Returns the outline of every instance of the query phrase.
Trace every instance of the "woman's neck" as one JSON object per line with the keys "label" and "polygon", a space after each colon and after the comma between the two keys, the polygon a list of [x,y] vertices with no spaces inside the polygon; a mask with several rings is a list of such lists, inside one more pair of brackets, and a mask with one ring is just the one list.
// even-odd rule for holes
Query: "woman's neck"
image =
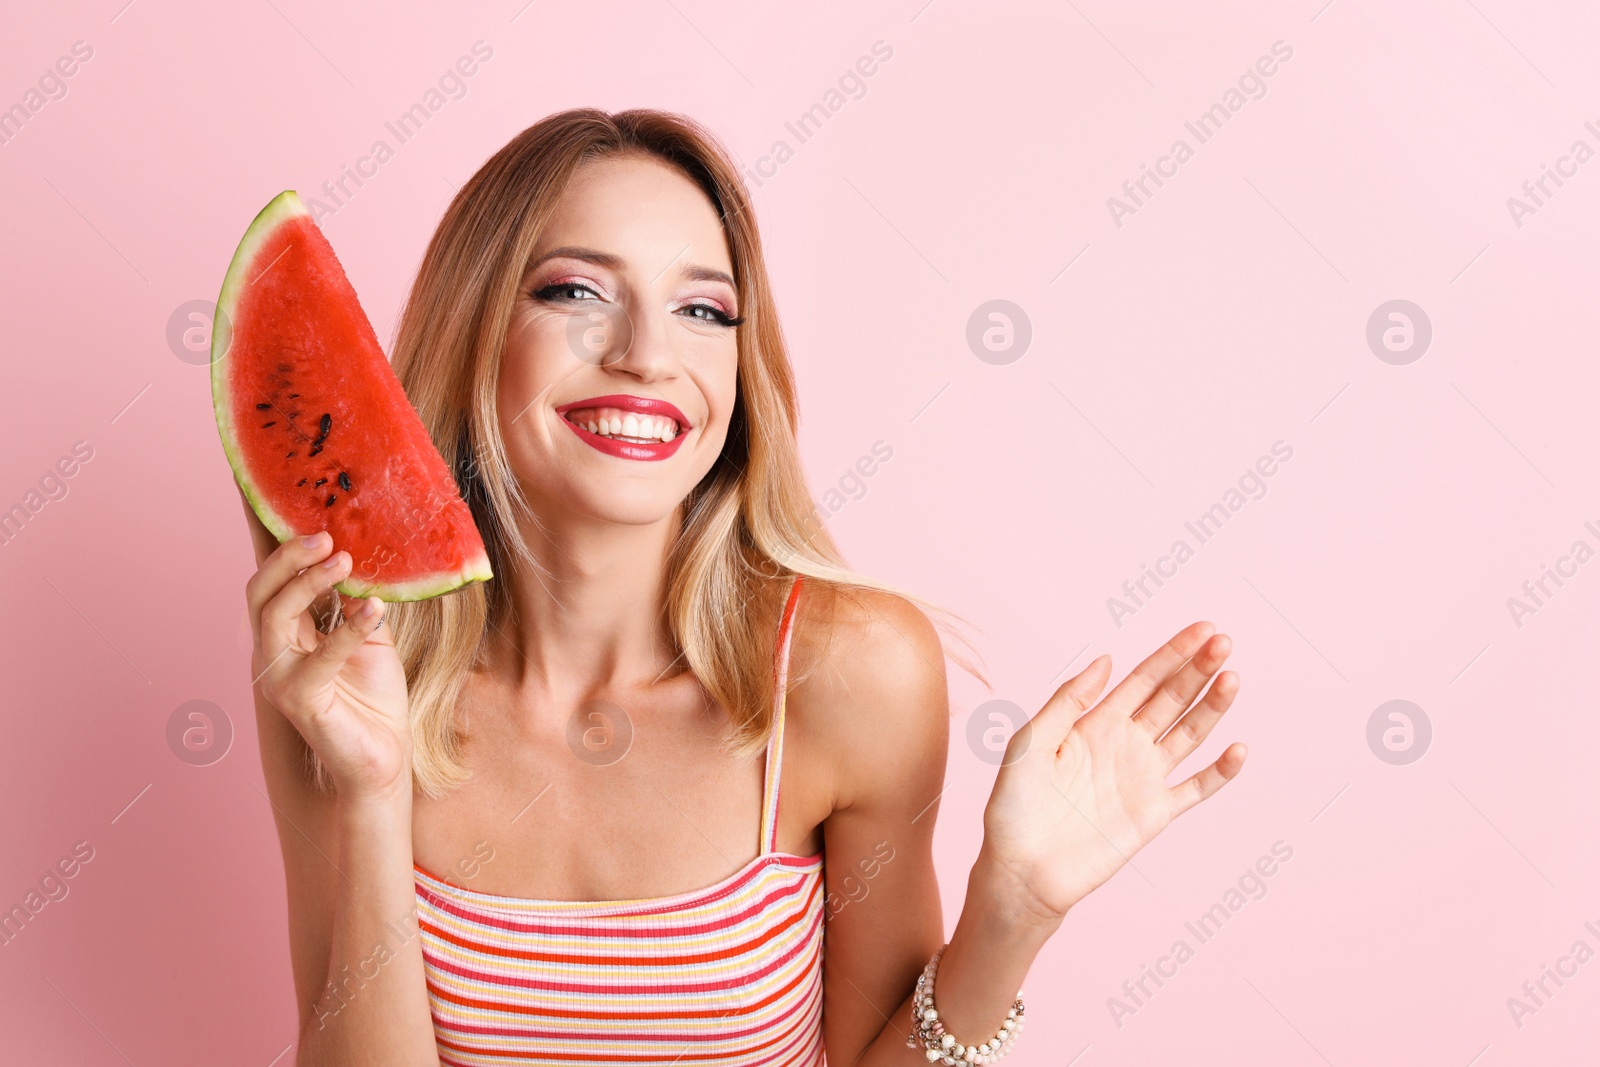
{"label": "woman's neck", "polygon": [[668,627],[664,618],[667,560],[678,530],[677,515],[647,526],[622,524],[569,514],[540,514],[537,522],[526,521],[520,531],[539,568],[509,567],[508,581],[511,612],[490,632],[497,646],[489,668],[519,687],[531,682],[558,699],[582,700],[606,688],[645,685],[670,670],[674,659]]}

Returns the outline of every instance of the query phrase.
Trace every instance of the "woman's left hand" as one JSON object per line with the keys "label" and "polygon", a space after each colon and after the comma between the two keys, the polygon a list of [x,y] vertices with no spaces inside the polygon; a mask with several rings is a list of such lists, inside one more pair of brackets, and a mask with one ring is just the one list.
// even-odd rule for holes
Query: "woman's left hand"
{"label": "woman's left hand", "polygon": [[1171,788],[1165,782],[1179,764],[1199,746],[1231,704],[1239,686],[1237,673],[1216,673],[1230,652],[1230,640],[1203,621],[1182,630],[1095,704],[1111,673],[1110,656],[1102,656],[1061,687],[1037,715],[1013,736],[985,812],[983,856],[996,885],[1022,913],[1043,922],[1059,922],[1070,907],[1108,879],[1176,817],[1214,793],[1241,770],[1247,749],[1240,743],[1231,744],[1215,761]]}

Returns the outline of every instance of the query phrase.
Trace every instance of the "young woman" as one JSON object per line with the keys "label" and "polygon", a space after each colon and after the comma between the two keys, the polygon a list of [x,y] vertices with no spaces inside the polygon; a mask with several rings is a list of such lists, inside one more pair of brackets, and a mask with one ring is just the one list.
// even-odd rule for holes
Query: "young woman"
{"label": "young woman", "polygon": [[1202,622],[1183,629],[1102,698],[1112,667],[1103,656],[1064,684],[1005,750],[960,917],[946,946],[930,845],[949,741],[947,691],[939,633],[912,599],[850,572],[815,517],[797,453],[795,389],[748,199],[723,150],[691,121],[658,111],[558,113],[518,135],[462,187],[434,235],[402,316],[394,360],[411,399],[454,470],[491,552],[495,580],[419,604],[344,600],[338,625],[318,625],[332,587],[357,565],[324,534],[279,544],[250,516],[260,567],[248,583],[260,751],[285,858],[302,1065],[585,1064],[779,1065],[830,1062],[837,1067],[988,1062],[1009,1052],[1026,1012],[1016,994],[1036,955],[1072,907],[1176,817],[1240,771],[1242,744],[1172,788],[1165,781],[1210,732],[1237,692],[1227,639]]}

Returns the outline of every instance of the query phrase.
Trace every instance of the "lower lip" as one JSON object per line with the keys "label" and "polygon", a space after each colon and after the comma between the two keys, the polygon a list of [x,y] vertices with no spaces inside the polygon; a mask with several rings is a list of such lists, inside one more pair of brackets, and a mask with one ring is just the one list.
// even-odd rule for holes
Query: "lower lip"
{"label": "lower lip", "polygon": [[643,461],[656,461],[668,459],[680,448],[687,433],[681,432],[670,442],[647,444],[630,442],[601,436],[590,431],[563,416],[562,421],[584,442],[600,452],[625,459]]}

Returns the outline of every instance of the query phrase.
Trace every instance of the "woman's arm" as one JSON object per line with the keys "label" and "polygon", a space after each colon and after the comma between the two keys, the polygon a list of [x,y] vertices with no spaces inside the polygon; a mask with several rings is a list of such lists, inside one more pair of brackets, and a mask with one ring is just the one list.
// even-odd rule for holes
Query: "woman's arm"
{"label": "woman's arm", "polygon": [[[411,783],[403,672],[380,616],[348,618],[332,635],[318,635],[307,609],[350,570],[347,554],[331,569],[320,566],[332,553],[328,538],[313,546],[295,540],[281,546],[246,507],[260,568],[246,589],[256,646],[251,667],[262,763],[285,865],[291,956],[299,1015],[299,1066],[438,1065],[416,923],[411,834]],[[308,775],[310,747],[316,747],[335,782],[335,793],[320,791]],[[359,608],[363,601],[345,601],[346,610]]]}
{"label": "woman's arm", "polygon": [[937,634],[922,613],[900,598],[871,592],[838,593],[818,587],[801,601],[802,611],[796,632],[796,679],[788,697],[800,744],[821,754],[814,765],[827,769],[832,812],[824,822],[824,1043],[829,1064],[839,1067],[927,1062],[903,1047],[910,1009],[908,996],[923,965],[943,941],[943,919],[932,854],[932,839],[948,744],[948,709],[942,651]]}
{"label": "woman's arm", "polygon": [[[1236,774],[1243,760],[1242,746],[1230,747],[1218,761],[1172,790],[1163,780],[1203,739],[1231,702],[1238,680],[1227,673],[1194,705],[1228,653],[1227,638],[1211,638],[1210,624],[1195,624],[1150,657],[1097,706],[1111,666],[1104,656],[1062,686],[1036,717],[1013,737],[985,814],[985,839],[968,878],[964,908],[937,970],[936,1003],[947,1030],[966,1043],[994,1038],[1036,956],[1074,903],[1104,881],[1167,823]],[[821,735],[835,739],[827,751],[836,769],[834,814],[826,822],[828,899],[825,973],[825,1040],[829,1061],[845,1067],[906,1067],[927,1061],[923,1048],[906,1049],[915,979],[944,938],[931,857],[932,823],[942,789],[949,720],[942,653],[936,632],[920,612],[899,598],[865,593],[854,619],[839,611],[830,655],[805,686],[804,706]],[[891,861],[863,869],[853,857],[870,855],[883,841],[895,850]]]}
{"label": "woman's arm", "polygon": [[[804,717],[807,743],[827,745],[824,764],[833,768],[834,811],[824,824],[826,855],[824,1034],[828,1061],[841,1067],[907,1067],[928,1063],[922,1050],[906,1049],[914,982],[931,955],[945,940],[941,904],[932,857],[932,839],[947,759],[949,716],[943,653],[937,632],[918,609],[898,597],[854,591],[805,619],[833,628],[831,635],[803,635],[825,658],[797,684],[790,698]],[[950,985],[953,1031],[998,1029],[1030,964],[1054,926],[998,906],[985,860],[969,876],[967,902],[941,965],[938,985],[942,1003]]]}
{"label": "woman's arm", "polygon": [[[413,1064],[436,1067],[437,1061],[415,915],[415,887],[411,877],[410,795],[345,802],[323,797],[278,800],[285,793],[268,778],[285,862],[292,960],[300,1028],[298,1063],[301,1067],[367,1064]],[[297,793],[304,788],[298,781],[289,790]]]}

